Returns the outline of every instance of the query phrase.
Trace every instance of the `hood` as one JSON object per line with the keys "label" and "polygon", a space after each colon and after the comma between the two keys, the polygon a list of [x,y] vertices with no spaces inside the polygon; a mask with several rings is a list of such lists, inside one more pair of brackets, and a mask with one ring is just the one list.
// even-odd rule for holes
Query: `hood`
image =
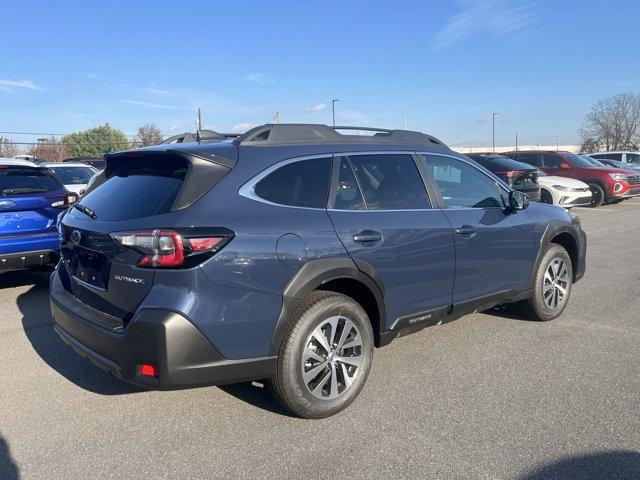
{"label": "hood", "polygon": [[632,169],[607,168],[595,167],[587,167],[589,171],[595,172],[603,174],[612,174],[610,173],[629,175],[636,175],[639,173]]}
{"label": "hood", "polygon": [[64,185],[67,190],[71,192],[77,193],[79,195],[82,190],[86,189],[87,185],[85,184],[72,184],[68,185]]}
{"label": "hood", "polygon": [[574,179],[566,177],[554,176],[540,176],[538,179],[538,183],[544,186],[548,186],[559,185],[564,187],[576,189],[577,188],[589,188],[587,184],[579,180]]}

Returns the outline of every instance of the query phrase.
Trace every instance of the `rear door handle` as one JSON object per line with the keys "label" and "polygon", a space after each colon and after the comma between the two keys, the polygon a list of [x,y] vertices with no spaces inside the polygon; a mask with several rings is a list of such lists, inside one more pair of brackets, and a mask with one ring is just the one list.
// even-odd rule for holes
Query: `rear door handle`
{"label": "rear door handle", "polygon": [[462,227],[455,229],[455,233],[461,235],[465,235],[469,236],[473,235],[477,233],[477,229],[469,226],[462,226]]}
{"label": "rear door handle", "polygon": [[365,243],[378,242],[382,240],[382,235],[380,232],[372,230],[363,230],[353,236],[353,241],[357,243]]}

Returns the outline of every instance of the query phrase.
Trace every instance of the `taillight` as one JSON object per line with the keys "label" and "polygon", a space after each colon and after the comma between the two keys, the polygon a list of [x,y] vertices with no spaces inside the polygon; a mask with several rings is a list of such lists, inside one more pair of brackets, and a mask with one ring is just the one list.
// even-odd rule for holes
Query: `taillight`
{"label": "taillight", "polygon": [[51,202],[50,206],[54,208],[66,209],[67,208],[76,202],[77,202],[78,198],[77,194],[73,193],[66,193],[66,194],[50,197],[47,198]]}
{"label": "taillight", "polygon": [[197,264],[216,253],[221,247],[231,239],[232,235],[227,234],[206,236],[200,236],[195,232],[190,232],[185,235],[178,231],[165,229],[154,229],[156,230],[111,233],[111,237],[120,245],[131,248],[143,255],[138,261],[139,267],[163,268],[189,267]]}

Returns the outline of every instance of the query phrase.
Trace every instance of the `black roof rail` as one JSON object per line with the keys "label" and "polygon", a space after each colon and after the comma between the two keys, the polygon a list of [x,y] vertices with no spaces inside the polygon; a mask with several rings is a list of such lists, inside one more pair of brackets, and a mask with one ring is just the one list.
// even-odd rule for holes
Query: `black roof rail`
{"label": "black roof rail", "polygon": [[[444,146],[444,143],[434,137],[420,132],[405,130],[351,126],[338,126],[332,127],[321,124],[266,124],[251,129],[238,137],[233,142],[239,145],[277,145],[315,143],[401,143],[418,145],[423,144],[432,144]],[[377,132],[372,135],[342,134],[338,130]]]}
{"label": "black roof rail", "polygon": [[195,142],[199,143],[206,142],[213,142],[236,138],[241,134],[233,133],[219,133],[212,130],[202,130],[198,130],[196,133],[186,132],[169,137],[161,142],[161,144],[184,143],[190,143]]}

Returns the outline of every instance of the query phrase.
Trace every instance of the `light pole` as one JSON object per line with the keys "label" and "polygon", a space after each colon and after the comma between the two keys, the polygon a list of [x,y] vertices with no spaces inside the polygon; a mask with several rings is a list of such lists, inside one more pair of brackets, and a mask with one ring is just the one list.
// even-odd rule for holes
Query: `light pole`
{"label": "light pole", "polygon": [[335,102],[339,101],[339,99],[332,99],[332,116],[333,126],[335,127],[336,124],[335,119]]}
{"label": "light pole", "polygon": [[495,116],[500,114],[498,112],[493,112],[492,115],[492,153],[495,153]]}

